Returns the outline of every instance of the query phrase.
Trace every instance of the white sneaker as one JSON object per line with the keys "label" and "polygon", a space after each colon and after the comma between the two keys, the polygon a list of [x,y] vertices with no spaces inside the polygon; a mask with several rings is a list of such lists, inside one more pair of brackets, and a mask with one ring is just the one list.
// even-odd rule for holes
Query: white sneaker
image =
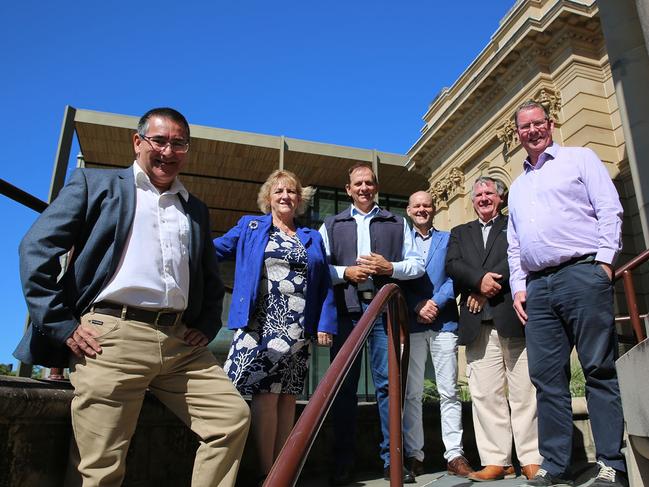
{"label": "white sneaker", "polygon": [[627,479],[613,468],[605,465],[602,461],[596,461],[600,468],[599,472],[591,486],[592,487],[627,487],[628,485]]}

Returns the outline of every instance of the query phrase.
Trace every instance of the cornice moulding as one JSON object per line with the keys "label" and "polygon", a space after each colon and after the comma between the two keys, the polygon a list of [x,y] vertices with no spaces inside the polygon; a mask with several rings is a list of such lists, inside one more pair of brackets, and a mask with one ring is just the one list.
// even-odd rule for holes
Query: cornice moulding
{"label": "cornice moulding", "polygon": [[[550,35],[544,31],[558,19],[557,30],[567,29],[572,39],[590,39],[586,33],[589,29],[575,33],[580,24],[595,17],[598,11],[594,1],[583,2],[560,0],[556,2],[527,0],[514,6],[492,38],[490,43],[451,87],[443,89],[431,104],[424,117],[426,124],[421,130],[422,135],[408,151],[409,167],[413,168],[419,166],[424,155],[419,153],[441,132],[448,133],[442,128],[452,122],[452,118],[467,100],[476,94],[487,97],[487,101],[494,99],[507,83],[532,65],[538,65],[540,61],[545,71],[550,71],[548,62],[543,63],[543,58],[550,58],[561,42],[552,42],[555,32]],[[541,11],[539,19],[529,17],[529,7],[550,6],[545,11]],[[535,51],[531,57],[528,49],[522,49],[524,40],[535,46]],[[513,18],[525,19],[517,25]],[[515,32],[508,32],[513,26],[517,26]],[[508,79],[499,79],[504,73]],[[486,93],[478,93],[481,87]],[[524,55],[519,51],[528,51]]]}

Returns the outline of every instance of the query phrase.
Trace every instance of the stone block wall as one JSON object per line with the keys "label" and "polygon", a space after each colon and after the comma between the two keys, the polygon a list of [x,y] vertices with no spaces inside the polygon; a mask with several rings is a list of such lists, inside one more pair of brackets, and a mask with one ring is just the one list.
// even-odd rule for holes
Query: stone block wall
{"label": "stone block wall", "polygon": [[[73,393],[69,383],[0,376],[0,487],[61,487],[64,483],[71,434],[69,406]],[[198,443],[193,434],[153,396],[147,394],[127,459],[127,472],[123,487],[189,487],[194,455]],[[356,462],[358,471],[375,473],[378,478],[382,472],[382,464],[378,456],[378,446],[380,439],[378,412],[375,403],[360,404]],[[433,403],[425,406],[424,411],[426,468],[430,471],[440,471],[445,469],[440,429],[439,404]],[[330,422],[326,419],[302,471],[302,478],[314,478],[327,477],[331,471],[331,443],[334,435]],[[583,405],[576,415],[575,459],[593,461],[590,429]],[[474,438],[470,403],[463,403],[465,453],[468,459],[476,467],[480,464]],[[256,459],[250,441],[243,456],[238,483],[239,487],[255,485],[257,476]],[[303,409],[305,404],[298,404],[298,415]]]}

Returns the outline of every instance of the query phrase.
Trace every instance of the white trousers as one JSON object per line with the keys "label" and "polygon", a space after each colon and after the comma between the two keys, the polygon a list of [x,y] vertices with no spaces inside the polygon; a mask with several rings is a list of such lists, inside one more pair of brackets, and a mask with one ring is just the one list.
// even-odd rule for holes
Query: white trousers
{"label": "white trousers", "polygon": [[463,433],[461,403],[458,396],[457,381],[457,335],[451,332],[438,332],[431,330],[410,334],[410,354],[405,404],[403,418],[403,430],[404,450],[406,458],[415,458],[422,462],[424,458],[424,438],[422,418],[422,397],[426,362],[429,352],[433,363],[437,387],[439,393],[442,439],[445,446],[444,458],[449,461],[463,454],[462,435]]}
{"label": "white trousers", "polygon": [[524,337],[501,338],[493,326],[482,324],[479,337],[466,347],[468,382],[472,400],[475,437],[482,465],[511,466],[512,436],[515,444],[520,465],[539,464],[543,461],[538,450],[538,437],[536,391],[530,380]]}

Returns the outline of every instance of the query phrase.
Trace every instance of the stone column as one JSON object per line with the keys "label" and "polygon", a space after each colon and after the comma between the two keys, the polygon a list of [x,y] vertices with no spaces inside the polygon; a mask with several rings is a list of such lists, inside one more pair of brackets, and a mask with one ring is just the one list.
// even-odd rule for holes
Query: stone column
{"label": "stone column", "polygon": [[636,4],[642,4],[642,14],[645,21],[648,11],[647,0],[600,0],[598,4],[618,102],[625,138],[626,150],[630,166],[644,241],[644,248],[649,248],[649,98],[646,94],[649,80],[649,57],[647,53],[647,46]]}

